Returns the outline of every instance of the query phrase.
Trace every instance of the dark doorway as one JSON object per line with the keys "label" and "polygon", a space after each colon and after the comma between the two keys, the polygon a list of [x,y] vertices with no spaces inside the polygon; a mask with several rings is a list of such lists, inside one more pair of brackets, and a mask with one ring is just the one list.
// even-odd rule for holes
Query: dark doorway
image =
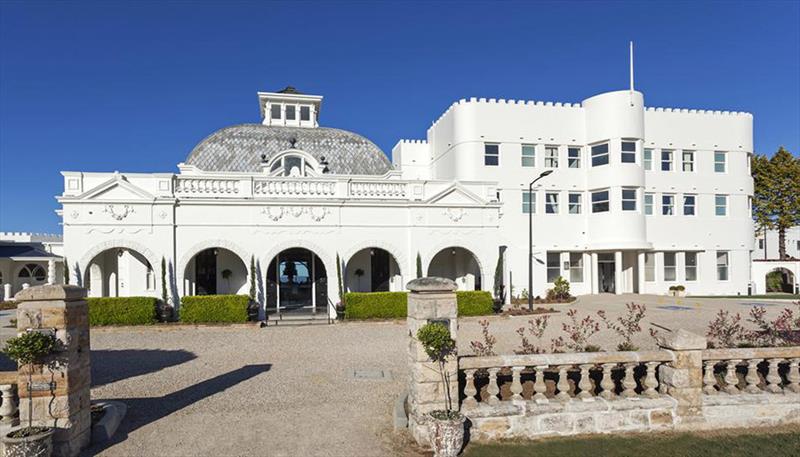
{"label": "dark doorway", "polygon": [[598,280],[599,292],[604,293],[615,293],[615,262],[613,253],[600,253],[598,256]]}
{"label": "dark doorway", "polygon": [[375,249],[371,251],[371,279],[372,291],[379,292],[389,291],[390,271],[390,256],[388,252],[382,249]]}
{"label": "dark doorway", "polygon": [[217,293],[217,274],[216,270],[217,256],[217,252],[215,248],[203,250],[195,256],[195,291],[196,295],[213,295]]}
{"label": "dark doorway", "polygon": [[267,273],[267,312],[312,312],[323,311],[327,309],[327,277],[325,268],[321,260],[312,251],[301,248],[293,248],[282,251],[270,262]]}

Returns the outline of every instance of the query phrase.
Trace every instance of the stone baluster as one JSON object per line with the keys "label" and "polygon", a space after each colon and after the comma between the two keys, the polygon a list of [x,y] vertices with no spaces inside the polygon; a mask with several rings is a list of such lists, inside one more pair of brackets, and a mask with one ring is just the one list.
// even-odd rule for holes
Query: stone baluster
{"label": "stone baluster", "polygon": [[545,394],[546,390],[546,385],[544,381],[545,369],[548,367],[546,366],[536,366],[535,369],[534,394],[532,399],[537,402],[542,403],[547,403],[548,400]]}
{"label": "stone baluster", "polygon": [[768,383],[766,390],[771,393],[781,393],[783,389],[782,390],[781,383],[781,378],[779,372],[779,365],[782,361],[782,359],[768,359],[768,373],[766,379]]}
{"label": "stone baluster", "polygon": [[800,359],[795,358],[789,360],[789,370],[787,374],[788,385],[786,388],[790,391],[796,393],[800,393]]}
{"label": "stone baluster", "polygon": [[660,364],[660,362],[646,362],[646,375],[643,382],[644,390],[643,395],[649,398],[653,398],[658,396],[658,393],[656,389],[658,387],[658,383],[655,372],[657,368]]}
{"label": "stone baluster", "polygon": [[523,389],[521,381],[521,373],[524,367],[520,366],[512,367],[512,383],[511,388],[512,396],[512,400],[524,400],[522,395]]}
{"label": "stone baluster", "polygon": [[762,392],[758,385],[760,381],[758,374],[758,364],[764,360],[762,359],[748,359],[747,362],[747,373],[745,379],[747,384],[744,390],[748,393],[755,394]]}
{"label": "stone baluster", "polygon": [[570,396],[568,392],[569,386],[567,375],[567,371],[570,366],[562,365],[558,367],[558,381],[556,386],[558,390],[556,397],[559,401],[565,402],[570,400]]}
{"label": "stone baluster", "polygon": [[729,394],[734,395],[739,393],[739,390],[737,386],[738,382],[738,378],[736,372],[736,368],[738,364],[742,362],[741,360],[728,360],[726,364],[726,373],[724,377],[725,385],[726,383],[724,390]]}
{"label": "stone baluster", "polygon": [[18,418],[16,414],[18,410],[18,400],[16,392],[16,386],[12,384],[0,385],[0,392],[2,396],[2,402],[0,405],[0,417],[2,417],[0,424],[11,426],[18,424]]}
{"label": "stone baluster", "polygon": [[614,363],[607,363],[602,365],[603,372],[601,381],[600,385],[601,389],[600,396],[606,400],[610,400],[616,397],[615,390],[615,384],[612,378],[612,369],[617,365]]}
{"label": "stone baluster", "polygon": [[500,368],[488,368],[489,374],[489,383],[487,387],[487,392],[489,393],[488,402],[490,404],[494,404],[498,403],[500,399],[499,399],[498,395],[500,391],[497,381],[497,374]]}
{"label": "stone baluster", "polygon": [[578,384],[580,391],[577,396],[580,400],[593,400],[593,392],[592,394],[593,386],[590,377],[590,369],[595,366],[592,364],[583,364],[579,366],[580,370],[580,380]]}
{"label": "stone baluster", "polygon": [[635,389],[637,385],[634,376],[634,369],[639,363],[625,363],[624,366],[625,374],[622,383],[623,390],[621,395],[626,398],[632,398],[636,397]]}
{"label": "stone baluster", "polygon": [[704,361],[703,393],[707,395],[714,395],[718,393],[716,388],[717,382],[714,372],[716,361]]}
{"label": "stone baluster", "polygon": [[469,407],[473,407],[477,405],[477,400],[476,398],[477,390],[475,386],[474,377],[476,370],[472,369],[468,370],[465,370],[465,383],[464,394],[466,398],[463,403],[464,405]]}

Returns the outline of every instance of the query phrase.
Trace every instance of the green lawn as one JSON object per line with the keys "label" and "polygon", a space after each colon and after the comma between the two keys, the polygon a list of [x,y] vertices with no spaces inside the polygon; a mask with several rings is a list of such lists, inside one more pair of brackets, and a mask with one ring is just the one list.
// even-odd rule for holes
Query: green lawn
{"label": "green lawn", "polygon": [[789,429],[783,428],[781,432],[755,434],[738,431],[712,432],[701,434],[681,433],[570,438],[556,438],[530,442],[512,442],[504,444],[470,444],[463,455],[467,457],[528,457],[532,456],[563,457],[595,456],[612,457],[658,457],[662,456],[667,457],[736,457],[740,456],[779,457],[800,456],[800,429]]}

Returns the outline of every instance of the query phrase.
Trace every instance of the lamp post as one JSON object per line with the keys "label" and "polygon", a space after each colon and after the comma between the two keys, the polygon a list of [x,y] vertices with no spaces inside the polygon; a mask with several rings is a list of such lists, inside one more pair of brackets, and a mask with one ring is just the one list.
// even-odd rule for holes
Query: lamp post
{"label": "lamp post", "polygon": [[534,205],[532,196],[533,186],[538,180],[551,174],[554,170],[547,170],[543,172],[529,184],[528,194],[529,234],[528,279],[528,307],[531,312],[533,308],[533,233],[532,217],[533,213]]}

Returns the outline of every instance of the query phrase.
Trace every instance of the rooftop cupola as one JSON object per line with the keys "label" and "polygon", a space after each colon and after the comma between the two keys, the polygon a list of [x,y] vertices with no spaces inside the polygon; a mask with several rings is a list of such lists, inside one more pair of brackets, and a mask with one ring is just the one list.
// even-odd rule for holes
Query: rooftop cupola
{"label": "rooftop cupola", "polygon": [[318,127],[318,117],[323,96],[301,94],[295,87],[288,86],[278,92],[258,92],[259,104],[263,125],[270,126],[306,127],[311,128]]}

